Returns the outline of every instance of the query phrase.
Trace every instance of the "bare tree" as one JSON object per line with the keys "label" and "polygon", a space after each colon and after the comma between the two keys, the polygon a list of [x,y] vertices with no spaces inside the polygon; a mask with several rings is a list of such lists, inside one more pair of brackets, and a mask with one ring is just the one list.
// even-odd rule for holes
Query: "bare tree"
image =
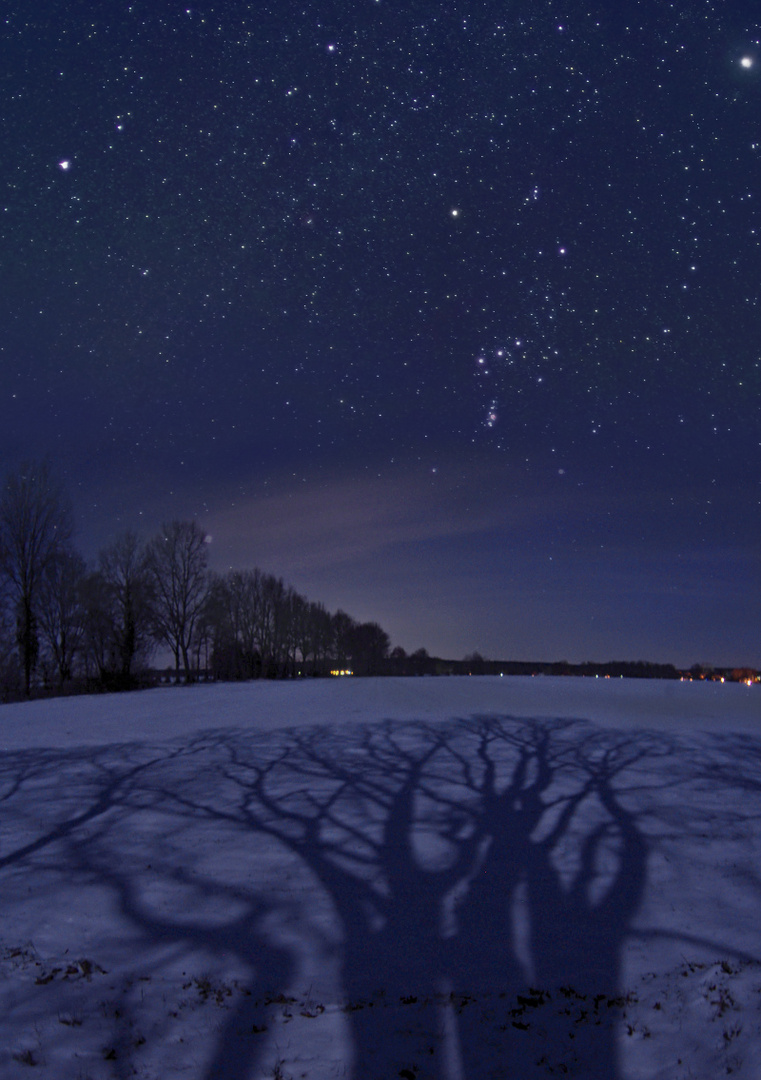
{"label": "bare tree", "polygon": [[257,569],[238,571],[230,571],[223,576],[214,577],[210,589],[210,604],[214,643],[213,650],[215,670],[225,678],[246,679],[258,677],[262,670],[262,651],[267,641],[268,610],[265,601],[265,575]]}
{"label": "bare tree", "polygon": [[0,501],[0,567],[8,583],[15,611],[18,643],[23,671],[25,692],[28,697],[39,647],[37,602],[42,578],[53,559],[68,545],[72,532],[71,515],[61,487],[52,475],[47,462],[27,464],[7,476]]}
{"label": "bare tree", "polygon": [[113,628],[112,597],[101,573],[97,571],[87,574],[82,586],[82,595],[84,611],[84,650],[85,672],[88,679],[96,677],[103,685],[113,680],[118,669]]}
{"label": "bare tree", "polygon": [[265,575],[263,583],[263,591],[265,614],[263,625],[267,635],[266,642],[262,647],[262,653],[265,664],[265,673],[270,677],[280,677],[288,674],[289,662],[290,617],[289,590],[282,578],[277,578],[272,575]]}
{"label": "bare tree", "polygon": [[76,658],[82,647],[85,623],[82,586],[86,575],[86,566],[83,558],[75,551],[67,550],[59,553],[51,560],[41,580],[39,610],[39,626],[47,652],[57,671],[60,686],[72,678]]}
{"label": "bare tree", "polygon": [[7,701],[18,695],[21,689],[20,672],[17,647],[14,630],[12,612],[7,603],[7,598],[4,594],[0,599],[0,700]]}
{"label": "bare tree", "polygon": [[209,583],[207,536],[197,523],[192,521],[174,521],[163,526],[160,532],[149,544],[147,552],[147,564],[152,587],[153,601],[154,633],[157,639],[171,649],[174,655],[177,679],[181,660],[187,683],[193,680],[191,649],[197,624],[204,613]]}
{"label": "bare tree", "polygon": [[296,674],[297,653],[300,653],[300,666],[303,673],[307,673],[310,656],[314,653],[314,643],[311,624],[311,614],[309,602],[295,591],[291,591],[290,601],[291,615],[291,636],[293,663],[293,673]]}
{"label": "bare tree", "polygon": [[332,643],[332,617],[323,604],[312,602],[309,605],[309,629],[311,637],[311,651],[314,658],[313,663],[314,674],[325,674],[329,668]]}
{"label": "bare tree", "polygon": [[389,652],[390,644],[389,636],[377,623],[369,622],[353,626],[349,638],[349,643],[351,651],[352,665],[356,674],[371,675],[377,675],[382,673]]}
{"label": "bare tree", "polygon": [[99,554],[99,569],[100,587],[90,591],[91,598],[97,597],[101,615],[106,614],[105,624],[111,673],[116,675],[121,686],[128,687],[133,679],[135,662],[140,658],[147,659],[151,652],[152,638],[151,578],[149,574],[146,551],[135,533],[127,530]]}
{"label": "bare tree", "polygon": [[211,668],[218,679],[235,679],[294,677],[300,674],[325,674],[332,667],[345,668],[351,660],[358,674],[380,674],[386,670],[389,647],[389,637],[376,622],[359,624],[342,610],[332,616],[322,604],[311,603],[280,579],[256,569],[230,571],[223,575],[209,575],[205,604],[196,623],[195,650],[211,645]]}
{"label": "bare tree", "polygon": [[332,639],[331,648],[332,657],[339,668],[347,668],[352,654],[352,635],[357,626],[356,620],[340,609],[331,616]]}

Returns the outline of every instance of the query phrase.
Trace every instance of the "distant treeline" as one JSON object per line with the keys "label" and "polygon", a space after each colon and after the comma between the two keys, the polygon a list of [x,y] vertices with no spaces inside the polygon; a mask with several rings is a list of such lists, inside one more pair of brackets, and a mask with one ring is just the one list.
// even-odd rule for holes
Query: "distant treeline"
{"label": "distant treeline", "polygon": [[153,682],[159,678],[152,665],[160,649],[172,655],[175,680],[276,678],[327,674],[333,670],[351,670],[357,674],[381,674],[390,654],[390,638],[376,622],[358,622],[341,610],[331,614],[322,604],[309,601],[277,577],[257,569],[214,573],[208,568],[208,538],[196,521],[169,521],[148,541],[127,530],[100,552],[95,565],[88,565],[72,543],[72,516],[65,494],[46,463],[32,463],[8,475],[0,494],[0,692],[5,699],[33,693],[82,689],[122,689]]}
{"label": "distant treeline", "polygon": [[695,665],[688,669],[681,669],[669,664],[662,664],[645,661],[623,661],[571,663],[567,661],[544,662],[540,661],[496,661],[486,659],[476,652],[460,660],[450,660],[429,656],[423,649],[409,656],[399,656],[399,650],[393,650],[386,664],[387,673],[395,675],[450,675],[565,676],[606,678],[718,680],[743,682],[759,680],[759,672],[751,668],[718,668],[705,665]]}
{"label": "distant treeline", "polygon": [[477,653],[471,654],[462,660],[447,660],[430,657],[422,658],[419,653],[395,663],[390,657],[390,663],[395,669],[393,674],[483,675],[525,676],[529,675],[646,678],[651,679],[680,679],[684,674],[671,664],[657,664],[644,661],[595,663],[591,662],[572,664],[567,661],[549,662],[495,661],[486,659]]}
{"label": "distant treeline", "polygon": [[[431,657],[423,647],[408,655],[402,647],[391,648],[389,636],[376,622],[358,622],[342,610],[331,613],[320,603],[308,600],[277,577],[257,569],[213,573],[208,566],[208,538],[196,521],[171,521],[146,541],[129,531],[119,534],[89,566],[72,543],[72,516],[65,494],[46,463],[32,463],[8,475],[0,494],[0,696],[5,700],[22,696],[153,685],[168,674],[157,671],[155,661],[162,650],[172,656],[172,681],[237,680],[330,675],[569,675],[675,679],[685,675],[672,666],[644,662],[593,664],[496,662],[473,653],[461,661]],[[714,677],[714,671],[692,668],[691,677]]]}

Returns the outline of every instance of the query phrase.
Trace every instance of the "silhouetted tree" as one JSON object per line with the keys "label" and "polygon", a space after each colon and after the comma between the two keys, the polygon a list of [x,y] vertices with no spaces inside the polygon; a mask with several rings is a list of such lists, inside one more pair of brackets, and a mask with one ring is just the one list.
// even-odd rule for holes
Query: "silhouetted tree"
{"label": "silhouetted tree", "polygon": [[389,673],[397,676],[406,675],[408,672],[408,659],[406,651],[400,646],[396,646],[391,651],[389,655]]}
{"label": "silhouetted tree", "polygon": [[264,575],[262,581],[262,597],[263,601],[261,623],[261,650],[264,673],[272,678],[285,673],[287,669],[289,635],[287,589],[282,579],[269,575]]}
{"label": "silhouetted tree", "polygon": [[212,625],[212,662],[216,677],[238,679],[256,678],[262,674],[263,651],[269,647],[271,636],[271,605],[268,598],[267,576],[257,569],[239,571],[231,571],[224,575],[212,575],[206,608]]}
{"label": "silhouetted tree", "polygon": [[339,609],[331,618],[332,642],[331,650],[334,662],[340,669],[348,666],[352,652],[351,636],[357,625],[354,619],[345,612]]}
{"label": "silhouetted tree", "polygon": [[17,640],[23,670],[24,692],[29,696],[31,680],[39,650],[37,601],[42,578],[51,562],[69,543],[72,531],[71,516],[61,486],[53,477],[49,465],[45,462],[27,464],[7,476],[0,501],[0,567],[8,584],[16,618]]}
{"label": "silhouetted tree", "polygon": [[57,672],[60,687],[72,677],[76,658],[82,648],[85,626],[85,612],[82,589],[86,574],[85,560],[75,551],[67,550],[57,554],[48,565],[41,581],[39,611],[39,625],[44,644]]}
{"label": "silhouetted tree", "polygon": [[264,613],[263,584],[264,575],[258,569],[230,572],[226,579],[229,626],[240,650],[244,665],[244,677],[251,678],[260,675],[262,659],[261,651],[265,634],[263,629]]}
{"label": "silhouetted tree", "polygon": [[477,651],[473,651],[465,656],[463,662],[466,666],[470,674],[475,675],[482,675],[486,673],[486,666],[487,662],[483,656]]}
{"label": "silhouetted tree", "polygon": [[377,623],[370,622],[354,625],[348,636],[348,640],[354,674],[365,675],[377,675],[381,673],[385,661],[388,656],[390,641],[387,633]]}
{"label": "silhouetted tree", "polygon": [[203,613],[200,618],[208,628],[211,647],[211,665],[215,678],[229,680],[249,678],[253,676],[244,654],[241,629],[243,614],[240,598],[241,587],[237,589],[233,579],[240,574],[232,571],[225,575],[211,574]]}
{"label": "silhouetted tree", "polygon": [[193,681],[191,651],[195,630],[206,604],[209,581],[207,536],[195,521],[174,521],[164,525],[159,533],[150,543],[147,550],[147,566],[152,588],[154,631],[157,640],[167,645],[174,655],[176,676],[178,679],[181,660],[187,682]]}
{"label": "silhouetted tree", "polygon": [[314,660],[314,673],[323,675],[327,672],[331,654],[332,632],[332,617],[323,604],[311,602],[309,606],[309,628],[312,640],[311,649]]}
{"label": "silhouetted tree", "polygon": [[138,656],[146,660],[152,651],[151,632],[152,627],[151,582],[149,575],[146,550],[135,533],[126,531],[101,553],[99,560],[100,573],[106,585],[109,598],[115,654],[120,679],[126,686],[132,682],[133,664]]}
{"label": "silhouetted tree", "polygon": [[102,683],[112,682],[115,677],[118,667],[116,655],[115,637],[113,627],[112,599],[110,590],[101,573],[96,571],[87,575],[82,583],[81,592],[84,615],[83,649],[86,675],[87,679],[96,678]]}
{"label": "silhouetted tree", "polygon": [[12,618],[12,612],[7,603],[8,598],[3,589],[0,593],[0,695],[4,702],[18,695],[21,689],[20,667],[18,661],[18,653]]}
{"label": "silhouetted tree", "polygon": [[291,656],[291,674],[296,675],[298,664],[304,672],[312,651],[312,638],[310,629],[308,601],[294,590],[289,590],[288,600],[290,629],[289,640]]}
{"label": "silhouetted tree", "polygon": [[426,649],[422,647],[415,650],[409,657],[410,669],[414,675],[423,675],[430,669],[430,657]]}

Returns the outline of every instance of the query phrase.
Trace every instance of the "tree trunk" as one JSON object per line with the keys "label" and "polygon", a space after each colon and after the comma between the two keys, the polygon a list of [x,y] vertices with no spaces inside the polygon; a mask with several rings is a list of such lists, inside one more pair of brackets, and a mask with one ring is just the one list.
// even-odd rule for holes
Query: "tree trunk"
{"label": "tree trunk", "polygon": [[31,693],[31,676],[35,668],[39,645],[36,631],[35,618],[28,598],[23,598],[20,604],[17,619],[17,641],[21,651],[24,674],[24,692],[28,698]]}
{"label": "tree trunk", "polygon": [[190,660],[187,646],[183,644],[182,649],[183,664],[185,672],[185,680],[187,686],[194,681],[192,667]]}

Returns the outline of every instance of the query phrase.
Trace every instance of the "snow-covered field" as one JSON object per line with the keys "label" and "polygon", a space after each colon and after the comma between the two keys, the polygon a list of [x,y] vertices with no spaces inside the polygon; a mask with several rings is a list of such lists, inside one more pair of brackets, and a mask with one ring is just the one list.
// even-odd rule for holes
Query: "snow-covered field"
{"label": "snow-covered field", "polygon": [[137,694],[31,703],[0,707],[0,1076],[77,1080],[136,1077],[157,1080],[253,1080],[259,1078],[387,1080],[523,1080],[552,1076],[604,1080],[707,1080],[726,1075],[754,1080],[761,1076],[761,687],[566,679],[449,679],[441,678],[166,688]]}

